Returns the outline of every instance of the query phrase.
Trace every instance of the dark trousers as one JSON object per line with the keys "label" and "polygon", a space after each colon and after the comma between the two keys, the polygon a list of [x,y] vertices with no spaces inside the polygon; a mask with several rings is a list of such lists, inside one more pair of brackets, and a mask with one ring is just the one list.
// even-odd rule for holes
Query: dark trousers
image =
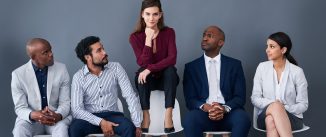
{"label": "dark trousers", "polygon": [[210,120],[208,117],[208,113],[203,111],[199,109],[189,111],[183,119],[182,124],[184,128],[184,132],[186,137],[201,137],[203,136],[203,132],[208,131],[231,131],[231,137],[247,137],[251,124],[250,119],[247,113],[242,109],[235,109],[230,112],[230,113],[226,114],[222,120],[216,121]]}
{"label": "dark trousers", "polygon": [[146,78],[146,83],[142,84],[138,83],[138,77],[139,73],[143,71],[145,69],[141,68],[140,68],[135,77],[135,83],[137,90],[139,94],[142,110],[148,110],[150,107],[150,95],[151,91],[156,90],[163,90],[165,94],[165,106],[166,108],[170,107],[174,108],[176,93],[176,89],[179,82],[179,78],[177,74],[176,69],[175,67],[171,66],[172,67],[168,67],[160,72],[154,73],[149,74]]}
{"label": "dark trousers", "polygon": [[[101,113],[93,113],[93,114],[106,120],[120,125],[116,127],[113,127],[114,133],[122,137],[135,137],[135,132],[136,128],[132,122],[123,115],[123,113],[119,112],[105,112]],[[100,126],[97,126],[90,123],[84,120],[78,119],[74,119],[71,124],[69,128],[69,136],[72,137],[84,137],[89,134],[96,134],[103,133]]]}

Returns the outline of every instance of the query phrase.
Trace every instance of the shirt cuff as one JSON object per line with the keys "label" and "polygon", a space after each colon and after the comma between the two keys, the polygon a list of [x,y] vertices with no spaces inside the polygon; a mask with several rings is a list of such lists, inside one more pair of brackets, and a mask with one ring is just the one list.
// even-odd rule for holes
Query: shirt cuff
{"label": "shirt cuff", "polygon": [[92,124],[96,125],[101,126],[100,124],[102,120],[102,118],[97,117],[94,119],[94,123]]}
{"label": "shirt cuff", "polygon": [[288,106],[290,105],[284,105],[284,108],[288,111],[290,107]]}
{"label": "shirt cuff", "polygon": [[138,128],[139,127],[140,128],[141,127],[141,123],[134,123],[135,127]]}
{"label": "shirt cuff", "polygon": [[143,49],[143,54],[147,56],[152,55],[152,47],[145,46]]}
{"label": "shirt cuff", "polygon": [[201,104],[199,108],[204,111],[204,107],[203,109],[204,105],[203,103],[202,106]]}
{"label": "shirt cuff", "polygon": [[36,121],[31,118],[31,113],[33,112],[30,112],[29,115],[29,120],[33,123]]}
{"label": "shirt cuff", "polygon": [[226,113],[229,113],[230,112],[232,108],[226,105],[222,105],[225,109]]}

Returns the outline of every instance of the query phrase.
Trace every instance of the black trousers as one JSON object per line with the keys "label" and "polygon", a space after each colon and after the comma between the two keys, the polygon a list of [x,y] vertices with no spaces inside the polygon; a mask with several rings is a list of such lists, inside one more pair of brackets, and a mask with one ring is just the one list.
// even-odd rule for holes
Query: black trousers
{"label": "black trousers", "polygon": [[159,72],[149,74],[146,78],[146,83],[142,84],[138,83],[138,77],[139,73],[146,69],[140,68],[136,74],[135,79],[135,83],[137,90],[139,94],[142,110],[146,110],[150,109],[150,97],[151,91],[156,90],[163,90],[165,94],[165,108],[169,108],[170,107],[174,108],[176,94],[176,90],[177,86],[179,83],[179,76],[177,75],[177,71],[175,67],[171,66],[172,67],[168,67],[163,70]]}

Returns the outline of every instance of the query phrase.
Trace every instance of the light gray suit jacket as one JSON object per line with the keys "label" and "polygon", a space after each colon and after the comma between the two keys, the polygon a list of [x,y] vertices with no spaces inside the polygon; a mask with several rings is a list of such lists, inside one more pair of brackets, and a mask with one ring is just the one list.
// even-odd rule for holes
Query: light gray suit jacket
{"label": "light gray suit jacket", "polygon": [[[12,72],[12,76],[11,87],[13,100],[15,107],[15,111],[17,115],[17,120],[22,119],[31,122],[29,118],[30,113],[33,111],[41,110],[41,97],[36,76],[32,64],[31,59],[30,61],[18,68]],[[48,105],[49,109],[61,114],[63,120],[69,115],[70,111],[70,95],[69,80],[70,80],[68,72],[64,64],[58,62],[54,62],[52,66],[48,67],[47,86],[47,97]]]}
{"label": "light gray suit jacket", "polygon": [[[303,114],[308,108],[308,94],[307,88],[308,86],[303,70],[299,67],[293,64],[286,60],[284,71],[281,79],[280,92],[282,93],[281,97],[281,101],[284,105],[285,109],[289,112],[300,118],[303,118]],[[254,106],[259,109],[259,112],[271,103],[275,101],[276,96],[275,95],[275,86],[274,73],[273,61],[267,61],[259,64],[256,71],[251,99]]]}

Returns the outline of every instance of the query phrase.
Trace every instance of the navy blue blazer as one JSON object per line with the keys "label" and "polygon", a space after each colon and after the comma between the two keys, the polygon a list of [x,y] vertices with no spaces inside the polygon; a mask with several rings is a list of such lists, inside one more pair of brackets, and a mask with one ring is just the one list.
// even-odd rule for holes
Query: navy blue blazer
{"label": "navy blue blazer", "polygon": [[[225,56],[221,53],[221,59],[220,82],[220,87],[221,91],[226,103],[224,103],[232,109],[239,108],[243,108],[245,103],[246,93],[246,87],[244,74],[242,66],[241,61]],[[197,109],[206,102],[209,95],[209,89],[207,76],[205,64],[204,56],[201,57],[185,65],[183,83],[183,87],[186,105],[189,110]]]}

